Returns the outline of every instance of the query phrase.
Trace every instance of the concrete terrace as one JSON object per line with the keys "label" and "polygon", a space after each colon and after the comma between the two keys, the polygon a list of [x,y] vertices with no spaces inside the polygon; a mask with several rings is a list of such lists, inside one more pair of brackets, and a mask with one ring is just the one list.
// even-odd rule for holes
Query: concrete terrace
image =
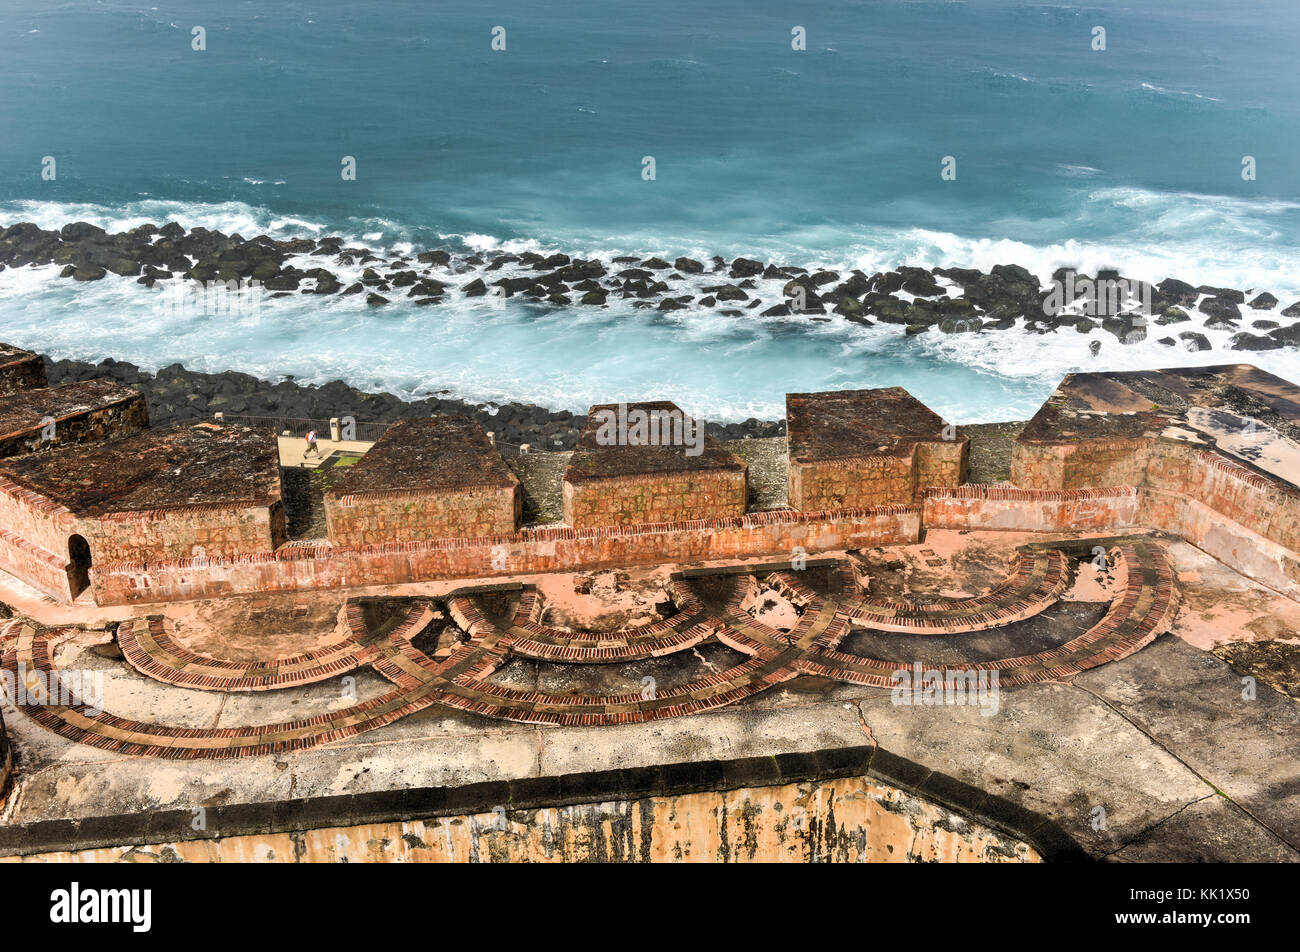
{"label": "concrete terrace", "polygon": [[[1300,857],[1300,818],[1295,801],[1296,701],[1262,682],[1256,699],[1244,701],[1234,668],[1207,649],[1228,605],[1237,631],[1293,639],[1300,629],[1297,605],[1236,575],[1189,545],[1169,543],[1170,568],[1184,593],[1172,630],[1133,655],[1073,674],[1009,685],[988,706],[899,706],[888,688],[809,674],[783,681],[731,705],[680,718],[600,727],[510,722],[444,703],[319,745],[205,763],[201,771],[150,754],[76,742],[6,704],[3,714],[22,766],[0,823],[0,851],[51,851],[142,842],[145,855],[211,849],[256,833],[262,849],[289,857],[315,826],[433,819],[449,810],[490,813],[491,803],[513,803],[501,832],[485,822],[482,846],[526,836],[528,805],[548,783],[574,790],[545,794],[546,803],[662,796],[668,770],[678,791],[724,789],[858,772],[1024,842],[1046,858],[1293,860]],[[188,603],[165,612],[166,624],[138,615],[117,625],[92,619],[45,642],[61,667],[101,671],[114,731],[131,732],[133,723],[170,722],[196,736],[214,728],[232,743],[246,728],[382,702],[404,675],[367,670],[363,661],[395,634],[435,660],[455,661],[459,647],[456,598],[445,584],[361,593],[354,616],[363,636],[344,650],[331,619],[348,601],[333,592]],[[519,579],[525,589],[468,596],[494,626],[525,623],[536,645],[483,686],[496,691],[639,693],[644,678],[653,677],[665,696],[709,674],[733,649],[711,638],[670,654],[565,664],[542,656],[580,648],[583,628],[617,611],[613,624],[664,618],[660,642],[690,631],[689,613],[721,611],[731,602],[739,630],[780,631],[781,584],[762,592],[761,576],[721,567],[688,581],[696,601],[655,610],[671,587],[659,570],[631,571],[622,579],[544,576]],[[1092,625],[1123,579],[1071,554],[1065,579],[1045,611],[978,636],[892,635],[893,664],[953,667],[1062,643]],[[924,543],[844,555],[872,577],[883,596],[923,603],[939,594],[995,588],[1032,535],[933,532]],[[808,856],[852,850],[811,836],[790,844]],[[359,857],[365,835],[342,832],[332,849]],[[188,823],[196,804],[208,809],[209,831],[197,838]],[[9,657],[25,637],[16,621],[0,629]],[[736,602],[732,585],[742,578],[761,585],[756,598]],[[393,859],[420,849],[397,836],[385,852]],[[432,599],[431,614],[411,623],[412,599]],[[849,639],[839,650],[867,658],[870,644]],[[356,678],[355,700],[340,693],[340,674]],[[807,583],[820,588],[832,580],[815,564]],[[280,677],[276,689],[235,680]],[[1106,828],[1093,829],[1095,808],[1106,810]],[[519,605],[529,585],[540,607]],[[554,643],[555,631],[567,632],[567,647]]]}

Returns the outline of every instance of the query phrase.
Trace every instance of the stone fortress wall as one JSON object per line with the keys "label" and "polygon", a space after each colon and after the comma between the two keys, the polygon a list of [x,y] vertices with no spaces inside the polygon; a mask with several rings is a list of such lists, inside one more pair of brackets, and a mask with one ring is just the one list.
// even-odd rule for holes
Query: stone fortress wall
{"label": "stone fortress wall", "polygon": [[[1089,383],[1069,378],[1016,441],[1010,485],[966,485],[969,440],[899,388],[789,396],[789,507],[759,512],[746,511],[747,465],[715,444],[697,456],[666,450],[580,445],[562,482],[567,525],[520,529],[521,493],[519,483],[473,420],[445,418],[396,425],[325,499],[328,539],[288,544],[273,437],[211,423],[124,436],[111,442],[43,451],[0,464],[0,568],[64,603],[88,589],[99,606],[220,596],[743,558],[776,558],[919,541],[926,528],[1082,531],[1157,529],[1183,537],[1231,566],[1288,595],[1300,595],[1300,491],[1289,480],[1218,448],[1212,439],[1171,425],[1177,413],[1141,397],[1141,412],[1082,409]],[[1195,397],[1209,386],[1252,386],[1290,414],[1295,387],[1240,365],[1196,371],[1165,371],[1165,385]],[[82,472],[115,472],[122,466],[134,475],[124,486],[88,491]],[[1117,373],[1102,387],[1109,400],[1129,376]]]}
{"label": "stone fortress wall", "polygon": [[746,509],[747,487],[744,470],[711,472],[632,475],[579,482],[565,481],[563,487],[563,508],[566,523],[576,528],[591,528],[612,525],[656,524],[698,520],[720,519],[743,515]]}
{"label": "stone fortress wall", "polygon": [[393,424],[338,485],[324,496],[329,542],[340,547],[380,545],[392,542],[420,542],[446,538],[471,538],[511,533],[518,529],[522,513],[522,496],[519,483],[479,425],[469,417],[448,416],[422,420],[406,420]]}
{"label": "stone fortress wall", "polygon": [[[563,479],[562,498],[565,522],[574,529],[666,523],[739,517],[746,513],[748,498],[748,465],[709,438],[688,446],[687,431],[703,438],[703,425],[685,417],[677,406],[667,400],[592,407]],[[648,421],[681,420],[675,446],[671,425],[648,423],[640,445],[627,445],[627,434],[602,433],[602,422],[626,418],[639,412]]]}
{"label": "stone fortress wall", "polygon": [[[1139,504],[1132,524],[1158,529],[1180,537],[1242,573],[1291,597],[1300,597],[1300,493],[1286,448],[1277,453],[1274,429],[1296,436],[1293,423],[1300,418],[1300,389],[1246,364],[1176,371],[1106,375],[1106,399],[1115,400],[1112,389],[1118,383],[1143,388],[1153,383],[1169,387],[1183,402],[1172,407],[1154,403],[1141,411],[1129,402],[1124,411],[1107,414],[1093,407],[1103,405],[1097,375],[1070,375],[1025,430],[1013,449],[1011,480],[1016,486],[1034,490],[1134,487]],[[1216,400],[1238,400],[1243,396],[1268,407],[1256,417],[1240,417],[1247,449],[1240,455],[1216,444],[1215,436],[1189,430],[1181,415],[1205,402],[1208,393]],[[1056,433],[1043,431],[1042,422],[1049,422]],[[1060,419],[1064,407],[1069,421]]]}
{"label": "stone fortress wall", "polygon": [[0,467],[0,568],[60,602],[69,603],[90,587],[95,566],[126,562],[154,563],[183,559],[195,563],[273,552],[287,541],[275,438],[248,428],[199,424],[149,430],[144,400],[138,392],[98,379],[46,388],[39,357],[0,344],[0,371],[17,366],[0,377],[13,392],[0,395],[0,457],[8,456]]}
{"label": "stone fortress wall", "polygon": [[46,387],[47,381],[43,359],[40,355],[4,344],[0,344],[0,396]]}
{"label": "stone fortress wall", "polygon": [[787,395],[789,462],[789,504],[798,509],[825,509],[878,506],[918,500],[926,487],[956,487],[965,482],[968,471],[969,439],[900,387],[882,389]]}

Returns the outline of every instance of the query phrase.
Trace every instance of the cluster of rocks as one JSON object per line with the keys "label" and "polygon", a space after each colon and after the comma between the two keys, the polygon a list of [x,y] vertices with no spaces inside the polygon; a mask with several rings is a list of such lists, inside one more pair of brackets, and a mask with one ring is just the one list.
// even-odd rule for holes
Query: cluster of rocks
{"label": "cluster of rocks", "polygon": [[[191,371],[176,363],[151,373],[130,363],[107,359],[98,364],[69,360],[57,360],[45,357],[47,377],[50,385],[104,377],[140,390],[146,397],[151,425],[212,418],[219,411],[232,418],[246,416],[286,420],[325,420],[352,415],[359,422],[390,423],[398,419],[452,413],[473,415],[507,453],[526,443],[538,450],[572,449],[587,418],[565,410],[554,411],[524,403],[475,404],[440,394],[408,402],[390,393],[370,393],[336,380],[320,386],[300,384],[288,378],[275,383],[234,371],[213,374]],[[706,423],[706,432],[718,439],[763,438],[784,435],[784,421],[768,422],[752,419],[739,423]]]}
{"label": "cluster of rocks", "polygon": [[[1279,303],[1277,297],[1267,291],[1258,293],[1204,285],[1196,286],[1174,279],[1167,279],[1156,286],[1163,306],[1158,309],[1155,324],[1165,326],[1176,325],[1193,321],[1189,309],[1199,312],[1204,327],[1232,332],[1229,348],[1236,350],[1270,350],[1290,346],[1300,346],[1300,323],[1285,325],[1275,319],[1244,313],[1243,307],[1257,315],[1274,311]],[[1189,350],[1210,350],[1211,345],[1203,333],[1186,330],[1178,333],[1178,337]],[[1279,317],[1300,318],[1300,302],[1295,302],[1278,312]],[[1172,337],[1161,337],[1158,342],[1173,347],[1176,342]],[[1241,324],[1249,318],[1252,331],[1242,329]]]}
{"label": "cluster of rocks", "polygon": [[199,227],[189,230],[174,222],[159,227],[148,223],[115,235],[87,222],[73,222],[57,230],[45,230],[32,223],[18,223],[0,231],[0,266],[63,265],[61,276],[78,281],[102,280],[108,273],[137,278],[138,283],[152,288],[158,282],[176,277],[201,281],[258,281],[269,291],[293,292],[304,279],[312,279],[314,293],[328,294],[344,290],[336,276],[325,268],[300,268],[289,260],[300,255],[325,255],[341,251],[342,241],[299,239],[277,241],[264,235],[248,240]]}
{"label": "cluster of rocks", "polygon": [[[1115,270],[1086,275],[1069,268],[1054,272],[1050,287],[1025,268],[1010,263],[989,269],[901,267],[883,272],[812,270],[740,257],[732,260],[622,256],[606,261],[532,252],[455,254],[443,249],[386,259],[369,248],[348,246],[340,237],[276,240],[262,234],[250,239],[201,228],[146,224],[114,235],[86,222],[74,222],[54,231],[23,222],[0,230],[0,267],[63,264],[62,275],[77,281],[100,280],[110,271],[152,288],[173,279],[209,282],[257,282],[271,294],[364,295],[367,303],[380,308],[401,293],[421,306],[454,299],[521,296],[549,306],[605,306],[622,299],[632,307],[672,311],[709,308],[728,316],[800,317],[828,322],[830,313],[860,325],[893,324],[912,336],[926,332],[971,333],[1020,327],[1037,335],[1070,328],[1088,335],[1097,327],[1126,344],[1144,340],[1154,325],[1169,326],[1193,321],[1196,312],[1208,330],[1231,331],[1228,349],[1259,350],[1300,345],[1300,326],[1258,316],[1245,328],[1242,308],[1269,313],[1280,303],[1272,294],[1189,284],[1171,278],[1156,284],[1122,278]],[[1084,287],[1116,282],[1134,291],[1133,298],[1099,309],[1061,298],[1060,286]],[[1202,351],[1213,346],[1205,333],[1189,328],[1158,338],[1160,344]],[[1300,318],[1300,301],[1280,310],[1278,317]],[[1090,341],[1094,354],[1102,342]]]}

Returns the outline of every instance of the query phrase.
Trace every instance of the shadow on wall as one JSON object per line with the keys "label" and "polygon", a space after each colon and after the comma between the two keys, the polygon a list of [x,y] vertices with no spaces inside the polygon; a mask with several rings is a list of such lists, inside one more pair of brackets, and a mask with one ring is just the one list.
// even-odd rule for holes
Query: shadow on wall
{"label": "shadow on wall", "polygon": [[7,792],[13,757],[11,748],[9,744],[2,715],[0,715],[0,802]]}
{"label": "shadow on wall", "polygon": [[68,545],[69,567],[68,572],[70,593],[73,600],[90,585],[90,569],[92,565],[91,551],[87,540],[79,534],[74,534],[69,537]]}

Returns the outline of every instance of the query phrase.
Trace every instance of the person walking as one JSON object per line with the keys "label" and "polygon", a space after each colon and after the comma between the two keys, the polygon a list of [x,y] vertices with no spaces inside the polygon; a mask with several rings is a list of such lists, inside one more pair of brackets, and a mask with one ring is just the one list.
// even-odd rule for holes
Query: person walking
{"label": "person walking", "polygon": [[317,442],[317,432],[314,428],[307,432],[305,439],[307,445],[304,451],[304,459],[309,455],[314,454],[318,459],[322,457]]}

